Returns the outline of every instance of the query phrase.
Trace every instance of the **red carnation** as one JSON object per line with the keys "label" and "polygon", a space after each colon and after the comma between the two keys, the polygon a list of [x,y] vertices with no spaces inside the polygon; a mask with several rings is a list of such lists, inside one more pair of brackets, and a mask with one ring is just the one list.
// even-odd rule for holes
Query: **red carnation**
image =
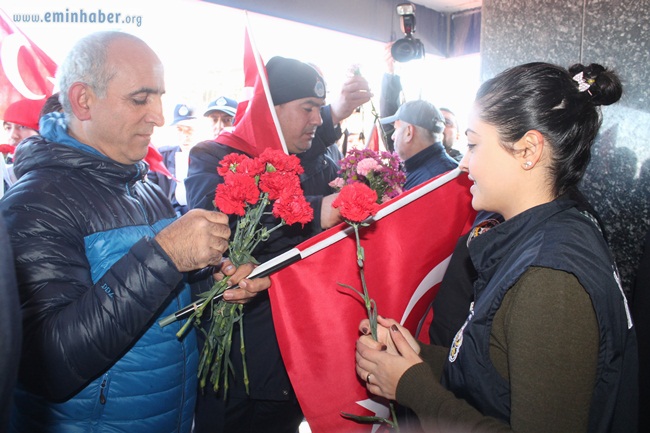
{"label": "red carnation", "polygon": [[0,153],[5,154],[3,155],[12,154],[12,156],[15,152],[16,148],[17,147],[12,145],[6,144],[1,144],[0,147]]}
{"label": "red carnation", "polygon": [[346,221],[360,223],[370,216],[375,214],[379,206],[376,202],[377,200],[377,193],[366,184],[358,182],[344,186],[337,197],[331,205],[335,208],[340,208],[341,215]]}
{"label": "red carnation", "polygon": [[266,148],[258,158],[267,164],[272,166],[274,170],[266,170],[269,171],[281,171],[293,173],[299,175],[305,171],[300,164],[300,160],[294,155],[286,155],[283,151]]}
{"label": "red carnation", "polygon": [[217,168],[218,174],[224,177],[231,173],[237,173],[237,167],[245,160],[250,159],[247,155],[243,154],[235,153],[230,153],[221,160],[220,164]]}
{"label": "red carnation", "polygon": [[268,192],[270,200],[276,200],[283,195],[291,195],[301,193],[299,177],[295,174],[291,174],[281,171],[275,171],[271,172],[267,172],[261,175],[259,181],[259,188],[264,192]]}
{"label": "red carnation", "polygon": [[[233,236],[229,244],[229,258],[237,266],[250,261],[254,261],[253,252],[260,243],[269,240],[269,234],[283,226],[298,223],[305,225],[313,219],[313,209],[306,200],[300,184],[299,174],[304,172],[296,155],[287,155],[283,152],[266,149],[259,157],[251,158],[243,154],[231,153],[222,159],[217,171],[224,181],[216,187],[214,203],[218,210],[224,213],[238,216]],[[229,286],[228,277],[215,282],[210,290],[199,295],[204,301],[200,306],[194,309],[186,323],[176,335],[180,338],[193,325],[201,325],[205,308],[210,312],[207,320],[211,321],[209,329],[206,334],[208,339],[215,342],[215,346],[203,351],[199,363],[199,383],[202,389],[209,380],[217,390],[222,379],[225,383],[231,371],[223,361],[229,358],[231,340],[235,322],[244,314],[242,305],[215,300]],[[267,217],[272,203],[272,215],[280,220],[270,221]],[[242,337],[241,349],[244,349],[244,341]],[[220,374],[213,373],[216,367]],[[246,365],[242,365],[246,375]]]}
{"label": "red carnation", "polygon": [[228,214],[235,214],[241,216],[245,216],[245,207],[249,204],[256,204],[259,199],[259,190],[254,178],[244,174],[236,173],[232,173],[226,176],[223,183],[217,186],[215,198],[215,206],[222,212]]}
{"label": "red carnation", "polygon": [[258,176],[266,172],[266,164],[258,158],[252,159],[248,158],[241,161],[241,162],[237,167],[237,173],[245,174],[252,177]]}
{"label": "red carnation", "polygon": [[278,218],[281,218],[287,225],[291,225],[295,223],[301,223],[303,226],[313,219],[313,209],[302,194],[296,194],[294,195],[283,195],[274,203],[273,210],[273,215]]}

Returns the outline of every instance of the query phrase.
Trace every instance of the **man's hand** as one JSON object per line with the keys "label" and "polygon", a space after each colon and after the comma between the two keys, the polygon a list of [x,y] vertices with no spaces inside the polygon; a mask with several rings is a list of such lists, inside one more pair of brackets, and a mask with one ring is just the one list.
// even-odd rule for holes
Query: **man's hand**
{"label": "man's hand", "polygon": [[368,102],[373,95],[370,90],[367,80],[362,75],[353,75],[347,79],[342,88],[337,100],[331,103],[331,113],[334,126],[347,118],[353,113],[356,108]]}
{"label": "man's hand", "polygon": [[341,222],[342,220],[340,212],[337,208],[332,208],[332,203],[338,195],[338,193],[334,193],[323,197],[321,205],[321,229],[328,229]]}
{"label": "man's hand", "polygon": [[228,225],[228,217],[222,213],[194,208],[159,232],[154,239],[170,257],[180,272],[185,272],[202,268],[209,265],[216,265],[220,264],[223,253],[227,250],[230,233],[230,229]]}
{"label": "man's hand", "polygon": [[242,265],[237,268],[227,258],[223,263],[220,272],[214,274],[215,280],[221,280],[226,276],[230,276],[229,283],[231,285],[237,284],[239,287],[235,289],[229,289],[224,292],[223,299],[228,302],[243,304],[251,300],[261,292],[268,289],[271,284],[270,278],[266,277],[250,279],[246,278],[254,270],[254,265],[249,263]]}

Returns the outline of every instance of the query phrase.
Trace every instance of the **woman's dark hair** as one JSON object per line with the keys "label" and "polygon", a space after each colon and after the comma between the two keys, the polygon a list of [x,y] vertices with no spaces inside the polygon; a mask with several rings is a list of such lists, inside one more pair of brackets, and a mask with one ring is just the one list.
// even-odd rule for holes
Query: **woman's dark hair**
{"label": "woman's dark hair", "polygon": [[479,89],[475,100],[482,120],[496,127],[502,146],[512,151],[512,144],[522,138],[527,131],[538,130],[553,147],[551,166],[554,193],[559,196],[580,181],[590,160],[590,151],[601,124],[601,115],[599,106],[612,104],[619,100],[622,94],[622,85],[616,74],[597,64],[586,66],[579,64],[571,66],[568,70],[548,63],[530,63],[508,69],[483,84]]}

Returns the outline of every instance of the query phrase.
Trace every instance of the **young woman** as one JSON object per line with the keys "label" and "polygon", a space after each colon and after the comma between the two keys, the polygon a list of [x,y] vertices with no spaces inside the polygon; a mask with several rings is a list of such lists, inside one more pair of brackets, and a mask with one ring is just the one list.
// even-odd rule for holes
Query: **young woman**
{"label": "young woman", "polygon": [[588,165],[592,145],[601,123],[600,106],[616,102],[622,94],[622,86],[615,74],[599,65],[575,65],[568,70],[546,63],[533,63],[511,68],[480,86],[467,130],[468,151],[459,165],[472,179],[473,208],[502,214],[504,222],[469,238],[468,249],[478,274],[468,318],[456,335],[451,349],[420,344],[394,320],[380,319],[380,342],[370,339],[367,320],[360,324],[362,336],[357,343],[356,371],[372,393],[392,400],[415,411],[424,430],[437,432],[502,431],[533,432],[636,432],[637,362],[635,334],[613,260],[594,217],[574,200],[576,188]]}

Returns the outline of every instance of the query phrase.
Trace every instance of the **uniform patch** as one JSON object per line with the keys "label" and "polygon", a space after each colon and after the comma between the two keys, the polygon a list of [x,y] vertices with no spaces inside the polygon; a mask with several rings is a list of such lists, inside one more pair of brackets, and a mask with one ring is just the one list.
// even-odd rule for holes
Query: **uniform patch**
{"label": "uniform patch", "polygon": [[314,90],[315,95],[320,98],[324,98],[325,96],[325,87],[322,81],[318,80],[315,85]]}
{"label": "uniform patch", "polygon": [[488,219],[481,222],[472,228],[467,239],[467,245],[469,245],[472,240],[492,228],[500,224],[500,221],[496,219]]}
{"label": "uniform patch", "polygon": [[463,333],[465,328],[474,315],[474,301],[470,305],[470,309],[468,317],[463,325],[456,334],[450,349],[449,356],[449,361],[453,363],[456,360],[463,342]]}

